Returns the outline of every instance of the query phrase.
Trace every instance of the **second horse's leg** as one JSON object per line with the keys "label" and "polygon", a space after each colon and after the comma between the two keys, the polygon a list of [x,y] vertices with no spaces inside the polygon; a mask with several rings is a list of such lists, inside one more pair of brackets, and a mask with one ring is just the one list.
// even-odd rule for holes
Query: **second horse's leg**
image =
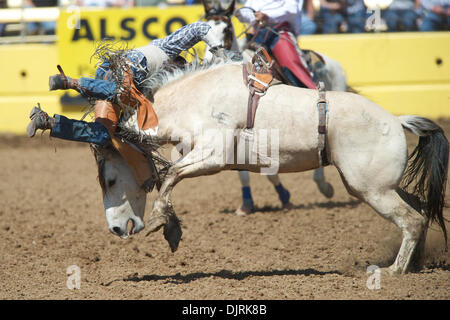
{"label": "second horse's leg", "polygon": [[323,166],[319,168],[314,170],[313,180],[315,181],[320,191],[324,196],[328,198],[332,198],[334,194],[334,190],[331,184],[326,181],[324,175],[324,171]]}
{"label": "second horse's leg", "polygon": [[279,199],[281,201],[283,209],[288,210],[292,209],[293,207],[292,203],[290,201],[290,195],[289,191],[285,188],[284,187],[281,182],[278,175],[268,175],[267,177],[274,187],[277,193],[278,193]]}
{"label": "second horse's leg", "polygon": [[238,173],[242,188],[242,204],[237,210],[236,208],[235,214],[239,216],[244,216],[254,211],[254,204],[251,193],[249,172],[247,171],[239,171]]}

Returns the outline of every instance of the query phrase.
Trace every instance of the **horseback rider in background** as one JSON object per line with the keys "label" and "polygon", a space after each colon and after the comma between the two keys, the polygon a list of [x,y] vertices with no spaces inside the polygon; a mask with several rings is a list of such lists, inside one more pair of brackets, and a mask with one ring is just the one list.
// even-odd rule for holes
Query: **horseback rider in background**
{"label": "horseback rider in background", "polygon": [[236,12],[236,16],[241,22],[254,24],[251,42],[263,45],[266,49],[276,60],[280,66],[285,77],[291,85],[313,89],[317,88],[306,65],[302,60],[303,55],[297,44],[297,37],[300,33],[303,3],[303,0],[247,0],[244,6]]}
{"label": "horseback rider in background", "polygon": [[[268,53],[275,58],[281,68],[282,76],[289,85],[313,89],[317,88],[312,78],[311,74],[302,58],[303,54],[297,44],[297,37],[301,31],[302,10],[304,5],[303,0],[247,0],[244,7],[236,11],[235,15],[241,22],[253,25],[253,31],[248,36],[249,43],[253,46],[264,46]],[[248,171],[240,171],[239,176],[242,186],[242,205],[236,210],[236,214],[242,216],[254,211],[254,204],[250,186],[250,177]],[[290,193],[282,184],[278,175],[268,175],[267,177],[273,185],[278,195],[284,209],[291,209],[293,206],[290,201]],[[323,179],[323,169],[317,172]]]}

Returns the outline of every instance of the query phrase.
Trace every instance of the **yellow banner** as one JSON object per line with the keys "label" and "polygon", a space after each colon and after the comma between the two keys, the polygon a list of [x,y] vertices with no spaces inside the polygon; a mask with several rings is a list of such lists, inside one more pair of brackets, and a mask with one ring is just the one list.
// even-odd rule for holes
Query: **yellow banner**
{"label": "yellow banner", "polygon": [[58,51],[59,61],[67,75],[72,77],[91,76],[95,75],[95,62],[91,58],[97,45],[100,41],[108,39],[120,46],[130,49],[146,45],[154,39],[162,38],[184,25],[200,20],[204,13],[203,6],[177,6],[160,9],[156,7],[144,7],[129,9],[119,9],[94,10],[72,8],[66,11],[61,11],[58,23]]}

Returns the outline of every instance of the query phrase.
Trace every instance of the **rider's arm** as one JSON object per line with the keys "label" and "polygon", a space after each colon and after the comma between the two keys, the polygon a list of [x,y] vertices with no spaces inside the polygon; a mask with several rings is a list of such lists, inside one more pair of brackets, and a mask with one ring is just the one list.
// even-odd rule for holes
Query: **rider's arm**
{"label": "rider's arm", "polygon": [[247,0],[243,8],[240,9],[236,11],[236,16],[240,22],[247,23],[253,23],[255,19],[255,17],[254,12],[256,3],[252,0]]}
{"label": "rider's arm", "polygon": [[277,23],[288,20],[289,15],[295,15],[299,14],[299,1],[297,0],[286,0],[283,6],[279,6],[267,7],[267,9],[261,9],[261,13],[262,12],[269,16],[269,21],[276,23]]}
{"label": "rider's arm", "polygon": [[[199,21],[194,23],[186,25],[179,29],[162,39],[157,39],[153,40],[150,44],[158,47],[166,53],[169,58],[174,58],[181,52],[189,49],[201,40],[205,40],[212,48],[214,45],[213,43],[208,43],[207,34],[212,27],[203,21]],[[211,40],[209,42],[213,41]]]}
{"label": "rider's arm", "polygon": [[[276,2],[273,1],[249,0],[245,3],[244,7],[249,7],[253,9],[258,12],[262,12],[268,16],[270,22],[278,23],[285,20],[288,15],[294,14],[294,15],[298,14],[298,0],[285,0],[284,5],[280,5]],[[239,15],[237,15],[238,19],[242,22],[246,23],[250,23],[254,22],[255,18],[254,14],[251,10],[247,10],[243,9],[239,10]]]}

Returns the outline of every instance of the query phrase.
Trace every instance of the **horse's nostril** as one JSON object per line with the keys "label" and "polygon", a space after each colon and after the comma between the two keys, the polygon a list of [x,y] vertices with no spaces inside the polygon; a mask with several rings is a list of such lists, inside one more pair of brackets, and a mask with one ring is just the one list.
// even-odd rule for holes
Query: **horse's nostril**
{"label": "horse's nostril", "polygon": [[112,228],[113,232],[119,235],[121,234],[121,229],[120,228],[116,226],[117,227],[114,227]]}

